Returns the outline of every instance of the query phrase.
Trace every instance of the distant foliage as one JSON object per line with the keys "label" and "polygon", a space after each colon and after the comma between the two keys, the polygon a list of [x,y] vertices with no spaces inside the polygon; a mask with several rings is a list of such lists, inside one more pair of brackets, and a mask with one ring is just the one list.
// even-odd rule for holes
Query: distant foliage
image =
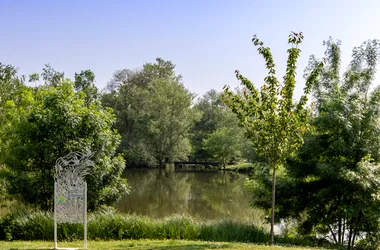
{"label": "distant foliage", "polygon": [[[64,72],[59,72],[54,69],[50,64],[46,64],[44,68],[43,67],[43,71],[41,74],[42,78],[44,81],[46,86],[50,86],[57,87],[64,79]],[[31,81],[33,81],[37,80],[37,75],[33,74],[32,74],[30,78]]]}
{"label": "distant foliage", "polygon": [[2,120],[4,110],[4,106],[8,100],[12,100],[17,102],[17,93],[25,88],[24,81],[25,83],[25,77],[21,76],[18,75],[18,69],[11,65],[7,65],[3,64],[0,61],[0,119]]}
{"label": "distant foliage", "polygon": [[87,106],[91,104],[93,102],[99,99],[98,89],[97,88],[94,83],[95,83],[95,77],[94,73],[90,70],[83,70],[79,73],[75,73],[75,77],[74,86],[76,91],[82,91],[85,95],[85,101]]}
{"label": "distant foliage", "polygon": [[244,129],[238,126],[238,119],[230,109],[224,104],[220,94],[215,90],[209,90],[204,96],[197,100],[194,108],[199,111],[201,115],[201,119],[196,121],[191,131],[192,152],[190,156],[191,160],[204,161],[208,161],[219,162],[221,166],[225,166],[229,161],[238,161],[244,159],[255,160],[254,157],[250,157],[254,154],[254,149],[249,145],[249,141],[244,136]]}
{"label": "distant foliage", "polygon": [[113,77],[108,84],[108,91],[102,95],[102,102],[104,106],[113,108],[117,116],[117,121],[115,126],[122,136],[122,142],[119,148],[130,166],[162,166],[167,163],[177,160],[186,160],[191,150],[191,145],[189,139],[189,133],[195,121],[199,119],[200,115],[197,111],[191,107],[194,95],[185,88],[182,83],[181,76],[174,73],[175,65],[158,57],[155,63],[150,63],[144,64],[142,70],[134,71],[127,69],[116,71]]}

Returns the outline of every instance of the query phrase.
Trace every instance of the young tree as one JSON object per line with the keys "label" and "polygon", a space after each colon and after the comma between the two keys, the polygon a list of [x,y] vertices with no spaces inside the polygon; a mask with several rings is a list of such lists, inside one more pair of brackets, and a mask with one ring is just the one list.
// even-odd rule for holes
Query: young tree
{"label": "young tree", "polygon": [[[369,40],[353,50],[352,60],[342,78],[340,74],[340,62],[341,58],[340,43],[331,40],[325,41],[327,62],[314,86],[314,92],[316,104],[315,111],[315,117],[312,124],[315,128],[313,132],[306,135],[304,144],[296,155],[287,160],[286,175],[278,191],[279,213],[282,218],[292,217],[297,218],[300,213],[307,211],[307,217],[300,226],[300,232],[304,234],[315,233],[330,235],[336,244],[352,249],[358,236],[366,236],[368,240],[379,234],[380,192],[380,108],[380,90],[378,86],[371,92],[371,84],[375,78],[377,62],[379,58],[380,44],[378,40]],[[311,57],[310,65],[307,69],[308,74],[317,62]],[[265,198],[258,195],[256,203],[265,204],[259,201]],[[375,244],[379,237],[370,243],[375,248]],[[265,184],[266,190],[270,187]]]}
{"label": "young tree", "polygon": [[71,151],[82,151],[88,149],[95,153],[93,159],[95,166],[86,178],[88,185],[88,197],[89,209],[93,210],[103,205],[111,205],[129,190],[127,184],[121,175],[125,167],[123,157],[114,155],[120,140],[119,134],[111,128],[115,118],[111,110],[102,108],[98,101],[86,106],[83,95],[74,93],[74,85],[71,81],[57,82],[57,87],[51,86],[47,88],[35,89],[26,89],[17,96],[18,103],[11,100],[7,101],[4,111],[5,115],[0,128],[0,137],[2,141],[0,148],[0,163],[6,165],[9,170],[7,177],[9,184],[9,193],[19,198],[26,203],[32,204],[43,209],[52,209],[54,183],[53,179],[55,160]]}
{"label": "young tree", "polygon": [[288,51],[288,56],[286,72],[282,87],[277,78],[276,74],[274,60],[270,48],[264,47],[264,43],[258,39],[255,34],[252,40],[254,45],[258,47],[258,52],[264,57],[268,71],[268,76],[264,78],[264,84],[259,92],[253,84],[236,70],[236,76],[241,82],[244,87],[242,96],[232,92],[228,86],[225,86],[224,91],[225,102],[237,116],[241,124],[245,129],[247,137],[251,139],[257,153],[265,158],[272,172],[272,191],[271,214],[271,230],[270,245],[273,245],[274,239],[275,207],[276,169],[284,164],[285,159],[291,155],[296,149],[302,145],[302,135],[309,128],[307,116],[307,111],[304,106],[306,105],[308,95],[313,85],[323,66],[323,62],[317,64],[308,78],[304,90],[304,94],[298,103],[293,103],[293,94],[296,82],[295,78],[296,74],[296,63],[300,53],[298,46],[302,41],[303,37],[302,33],[296,33],[292,32],[287,42],[293,46]]}

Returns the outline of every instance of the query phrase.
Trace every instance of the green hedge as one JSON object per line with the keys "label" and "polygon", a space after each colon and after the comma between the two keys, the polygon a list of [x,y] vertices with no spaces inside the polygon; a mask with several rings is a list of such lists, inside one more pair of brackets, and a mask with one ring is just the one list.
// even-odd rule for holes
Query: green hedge
{"label": "green hedge", "polygon": [[[132,215],[108,212],[89,214],[88,229],[88,239],[95,240],[147,239],[175,239],[198,240],[232,242],[268,243],[269,234],[263,230],[252,225],[226,220],[218,221],[198,222],[187,216],[174,216],[163,219],[156,219],[144,216]],[[53,213],[37,211],[33,212],[25,210],[10,213],[0,219],[0,240],[53,240]],[[58,224],[58,239],[68,241],[83,239],[83,224]],[[277,236],[275,240],[277,243],[294,245],[313,246],[318,245],[316,239],[292,238]]]}

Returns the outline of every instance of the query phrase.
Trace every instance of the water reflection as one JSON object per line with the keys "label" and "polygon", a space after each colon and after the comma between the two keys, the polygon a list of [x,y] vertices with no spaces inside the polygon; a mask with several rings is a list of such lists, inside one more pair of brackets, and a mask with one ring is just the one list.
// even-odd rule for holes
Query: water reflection
{"label": "water reflection", "polygon": [[133,213],[157,217],[163,217],[175,214],[188,214],[199,220],[208,219],[212,220],[225,218],[253,223],[260,224],[263,217],[263,213],[255,209],[249,208],[249,195],[243,188],[244,181],[247,176],[231,172],[179,172],[168,169],[128,169],[125,175],[132,188],[131,193],[123,197],[120,203],[116,206],[118,210],[128,213]]}

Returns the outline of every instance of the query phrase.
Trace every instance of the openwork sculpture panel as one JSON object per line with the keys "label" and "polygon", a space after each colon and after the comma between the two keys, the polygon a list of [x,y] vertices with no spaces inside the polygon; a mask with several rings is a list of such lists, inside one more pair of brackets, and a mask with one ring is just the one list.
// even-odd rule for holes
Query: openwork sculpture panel
{"label": "openwork sculpture panel", "polygon": [[58,158],[55,165],[56,171],[54,179],[55,179],[55,217],[56,223],[81,223],[85,220],[86,200],[86,184],[84,178],[89,172],[90,167],[94,165],[90,159],[93,154],[89,151],[85,153],[72,152],[63,157]]}

